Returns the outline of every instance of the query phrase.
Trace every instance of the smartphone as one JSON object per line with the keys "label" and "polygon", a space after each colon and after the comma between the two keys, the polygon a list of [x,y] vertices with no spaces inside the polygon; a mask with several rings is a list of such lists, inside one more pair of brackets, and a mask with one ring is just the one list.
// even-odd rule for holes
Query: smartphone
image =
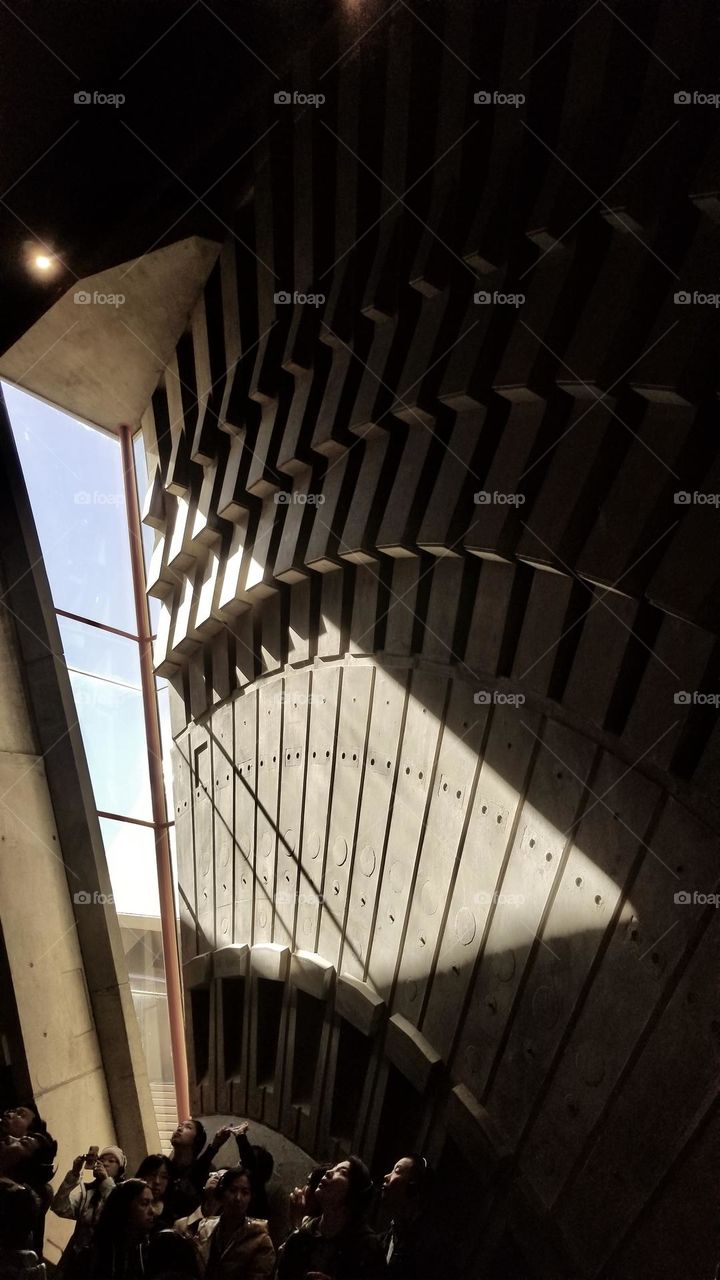
{"label": "smartphone", "polygon": [[84,1167],[87,1170],[93,1170],[98,1158],[99,1150],[99,1146],[91,1146],[88,1150],[85,1160]]}

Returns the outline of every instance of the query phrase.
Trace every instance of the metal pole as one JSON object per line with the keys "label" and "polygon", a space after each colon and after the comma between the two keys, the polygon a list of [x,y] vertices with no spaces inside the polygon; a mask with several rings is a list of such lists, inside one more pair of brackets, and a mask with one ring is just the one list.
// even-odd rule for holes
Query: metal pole
{"label": "metal pole", "polygon": [[188,1073],[185,1041],[181,979],[176,927],[170,846],[168,836],[167,813],[162,764],[162,748],[153,663],[150,619],[146,591],[141,525],[131,427],[121,423],[119,430],[124,479],[125,498],[140,660],[142,694],[148,757],[152,812],[154,827],[161,924],[172,1055],[178,1116],[181,1120],[190,1117]]}

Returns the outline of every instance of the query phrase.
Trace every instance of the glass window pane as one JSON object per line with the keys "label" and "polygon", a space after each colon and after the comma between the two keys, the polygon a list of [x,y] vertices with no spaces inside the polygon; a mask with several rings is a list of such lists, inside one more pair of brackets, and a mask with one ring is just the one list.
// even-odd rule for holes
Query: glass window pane
{"label": "glass window pane", "polygon": [[156,866],[154,833],[152,829],[101,817],[100,822],[109,870],[115,907],[119,916],[127,915],[159,917],[159,902]]}
{"label": "glass window pane", "polygon": [[39,400],[3,383],[3,389],[56,607],[134,632],[135,622],[119,441],[84,425]]}
{"label": "glass window pane", "polygon": [[94,677],[71,672],[70,676],[96,801],[98,809],[147,820],[152,818],[142,699],[140,692]]}
{"label": "glass window pane", "polygon": [[136,642],[71,619],[57,616],[67,667],[123,682],[140,689],[141,683],[138,646]]}
{"label": "glass window pane", "polygon": [[[151,1086],[163,1083],[172,1085],[173,1074],[158,896],[153,831],[116,820],[100,819],[110,874],[112,889],[128,971],[130,986]],[[166,1092],[153,1089],[153,1100],[163,1108]]]}

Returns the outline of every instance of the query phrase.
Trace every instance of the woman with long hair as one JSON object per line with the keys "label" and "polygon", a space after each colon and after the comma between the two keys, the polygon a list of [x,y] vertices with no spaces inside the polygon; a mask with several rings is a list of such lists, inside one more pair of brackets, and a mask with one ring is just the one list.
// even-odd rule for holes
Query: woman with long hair
{"label": "woman with long hair", "polygon": [[94,1255],[90,1271],[91,1280],[141,1280],[145,1274],[149,1236],[154,1220],[152,1205],[152,1193],[146,1182],[140,1179],[128,1179],[115,1188],[107,1199],[95,1230]]}
{"label": "woman with long hair", "polygon": [[306,1219],[300,1227],[290,1235],[280,1252],[277,1273],[278,1280],[342,1280],[383,1280],[386,1274],[386,1262],[382,1243],[366,1222],[374,1188],[368,1170],[358,1156],[352,1155],[327,1169],[323,1174],[315,1192],[315,1201],[321,1212],[317,1217]]}
{"label": "woman with long hair", "polygon": [[153,1196],[154,1232],[173,1226],[174,1218],[170,1209],[168,1190],[171,1182],[172,1170],[169,1159],[161,1154],[152,1154],[145,1157],[138,1168],[135,1176],[148,1184]]}

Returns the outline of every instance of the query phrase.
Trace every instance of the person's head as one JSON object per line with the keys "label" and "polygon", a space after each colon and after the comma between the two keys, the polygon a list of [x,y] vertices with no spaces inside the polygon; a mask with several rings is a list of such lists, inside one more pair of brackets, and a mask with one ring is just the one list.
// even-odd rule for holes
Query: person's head
{"label": "person's head", "polygon": [[166,1194],[171,1177],[171,1169],[168,1159],[160,1154],[147,1155],[137,1170],[136,1177],[146,1182],[152,1193],[154,1203],[161,1202]]}
{"label": "person's head", "polygon": [[431,1175],[426,1159],[415,1152],[398,1159],[394,1166],[384,1177],[382,1187],[382,1202],[395,1214],[405,1209],[412,1208],[419,1204],[428,1187]]}
{"label": "person's head", "polygon": [[368,1169],[358,1156],[352,1155],[346,1159],[330,1166],[323,1174],[317,1187],[316,1198],[322,1212],[343,1210],[352,1218],[363,1216],[369,1208],[373,1187]]}
{"label": "person's head", "polygon": [[132,1178],[123,1182],[112,1190],[106,1201],[96,1229],[99,1249],[108,1249],[113,1246],[122,1246],[129,1237],[145,1235],[152,1226],[154,1221],[152,1192],[144,1180],[137,1178]]}
{"label": "person's head", "polygon": [[249,1172],[240,1164],[226,1171],[218,1184],[217,1193],[220,1215],[226,1220],[240,1223],[246,1217],[252,1194],[252,1186]]}
{"label": "person's head", "polygon": [[29,1102],[4,1111],[2,1118],[2,1126],[3,1132],[13,1137],[22,1138],[32,1131],[45,1134],[47,1130],[46,1124],[41,1118],[33,1102]]}
{"label": "person's head", "polygon": [[204,1217],[212,1217],[219,1215],[220,1205],[220,1201],[218,1193],[219,1185],[227,1169],[212,1170],[203,1187],[201,1206]]}
{"label": "person's head", "polygon": [[107,1175],[117,1183],[122,1180],[124,1175],[127,1161],[124,1152],[118,1147],[110,1145],[101,1149],[98,1158],[102,1164],[106,1171]]}
{"label": "person's head", "polygon": [[200,1274],[196,1249],[191,1240],[170,1229],[162,1230],[151,1236],[147,1258],[146,1274],[149,1280],[154,1280],[161,1276],[181,1276],[188,1277],[192,1280],[198,1280]]}
{"label": "person's head", "polygon": [[0,1249],[23,1249],[28,1248],[32,1233],[36,1226],[40,1216],[40,1202],[38,1196],[28,1187],[14,1182],[6,1178],[0,1178]]}
{"label": "person's head", "polygon": [[204,1127],[200,1121],[192,1119],[187,1119],[179,1123],[171,1138],[171,1143],[174,1150],[190,1151],[194,1157],[200,1154],[206,1144],[206,1133]]}

